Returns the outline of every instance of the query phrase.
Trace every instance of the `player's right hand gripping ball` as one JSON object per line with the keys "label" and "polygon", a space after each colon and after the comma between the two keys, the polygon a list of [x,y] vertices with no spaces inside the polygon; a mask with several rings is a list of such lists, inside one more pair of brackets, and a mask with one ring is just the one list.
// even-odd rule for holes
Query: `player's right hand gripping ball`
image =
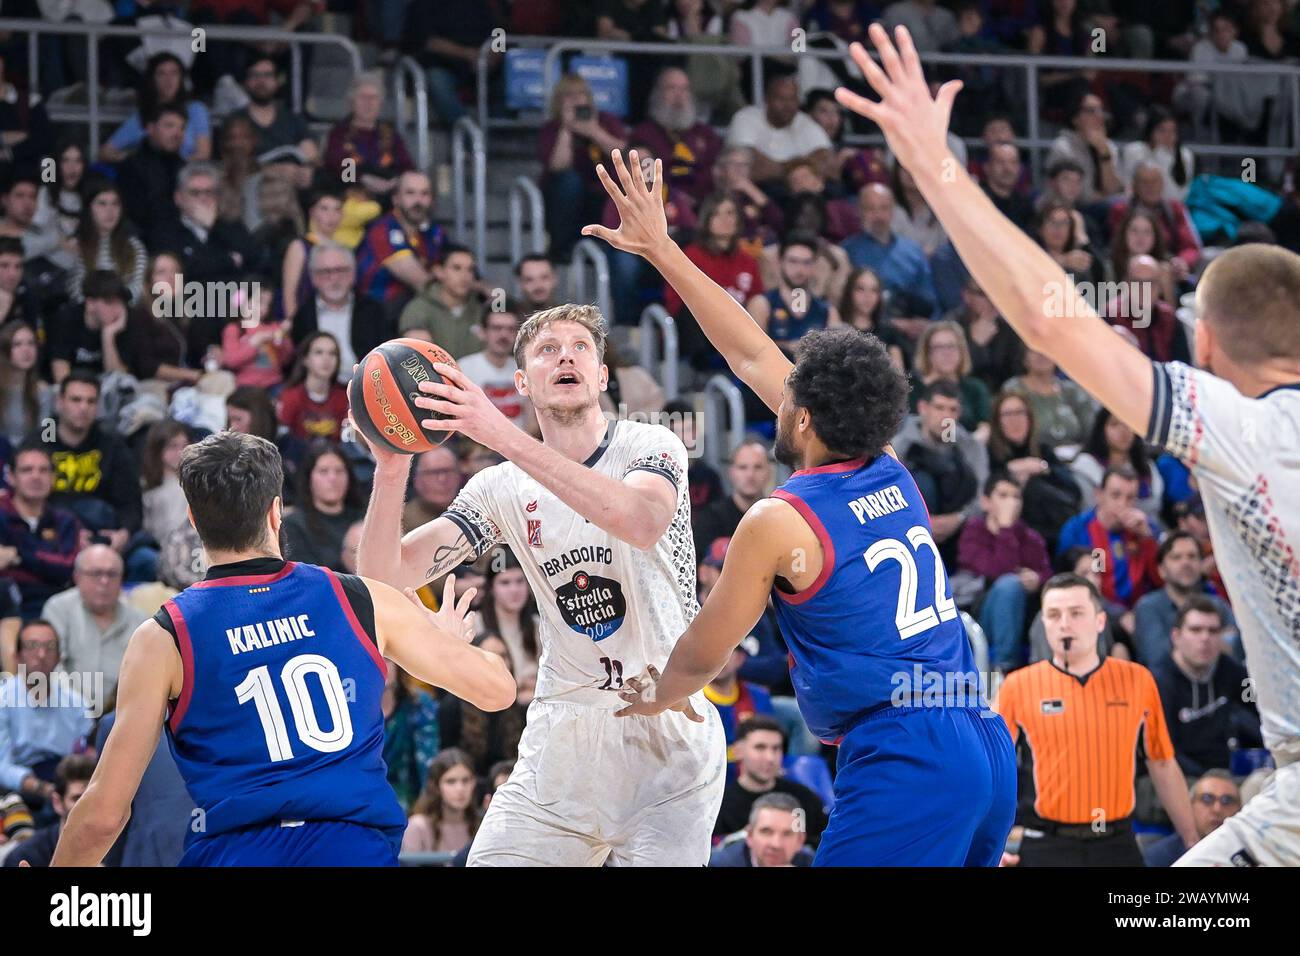
{"label": "player's right hand gripping ball", "polygon": [[455,359],[437,345],[417,339],[399,338],[384,343],[369,352],[356,368],[348,387],[352,419],[368,441],[402,454],[414,454],[427,451],[447,440],[453,432],[432,432],[420,426],[422,420],[444,418],[442,414],[419,408],[415,403],[416,398],[427,397],[418,388],[425,381],[441,383],[443,379],[432,367],[436,361],[456,367]]}

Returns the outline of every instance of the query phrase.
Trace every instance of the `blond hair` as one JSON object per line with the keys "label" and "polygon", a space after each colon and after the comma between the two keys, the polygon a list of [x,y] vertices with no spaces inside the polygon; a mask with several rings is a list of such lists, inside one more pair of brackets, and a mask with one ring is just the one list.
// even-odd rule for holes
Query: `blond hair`
{"label": "blond hair", "polygon": [[573,73],[566,73],[559,78],[552,92],[548,106],[548,118],[552,120],[559,120],[562,112],[562,104],[565,97],[572,93],[582,93],[595,102],[590,86],[585,78],[579,74]]}
{"label": "blond hair", "polygon": [[946,331],[954,335],[961,356],[958,373],[963,379],[971,374],[972,363],[965,333],[959,323],[945,319],[930,323],[923,331],[917,346],[914,362],[916,369],[923,377],[931,375],[933,370],[930,354],[932,338],[937,334]]}
{"label": "blond hair", "polygon": [[605,321],[598,307],[590,304],[565,304],[537,312],[527,318],[519,329],[514,348],[514,356],[518,367],[524,368],[527,348],[536,337],[547,327],[557,322],[573,322],[580,325],[589,332],[595,344],[598,362],[603,363],[605,358],[607,329]]}

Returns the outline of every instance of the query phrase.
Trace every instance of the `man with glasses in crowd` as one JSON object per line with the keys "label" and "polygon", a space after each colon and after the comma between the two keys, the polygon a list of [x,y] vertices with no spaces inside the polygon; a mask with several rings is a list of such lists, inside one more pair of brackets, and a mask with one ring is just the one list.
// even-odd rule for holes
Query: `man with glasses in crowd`
{"label": "man with glasses in crowd", "polygon": [[308,269],[315,292],[294,314],[291,333],[294,344],[300,344],[316,331],[330,332],[338,342],[340,351],[339,376],[341,382],[350,379],[353,367],[373,349],[396,335],[396,328],[379,303],[365,296],[357,296],[354,292],[357,274],[355,259],[351,250],[333,240],[324,240],[313,247],[308,258]]}

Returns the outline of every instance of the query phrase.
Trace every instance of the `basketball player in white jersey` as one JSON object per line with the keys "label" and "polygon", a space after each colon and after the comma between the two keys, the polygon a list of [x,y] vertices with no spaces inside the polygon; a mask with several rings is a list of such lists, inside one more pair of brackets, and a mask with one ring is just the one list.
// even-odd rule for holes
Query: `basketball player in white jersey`
{"label": "basketball player in white jersey", "polygon": [[720,716],[701,694],[665,718],[615,719],[620,689],[658,672],[697,611],[685,447],[667,426],[606,419],[597,402],[610,374],[603,362],[605,326],[595,306],[567,305],[537,313],[522,326],[516,341],[516,386],[533,404],[544,440],[539,442],[515,426],[458,370],[437,364],[445,383],[423,383],[428,396],[417,403],[447,418],[425,422],[427,428],[455,430],[499,452],[507,461],[474,474],[442,517],[402,534],[400,519],[410,459],[375,449],[378,466],[357,560],[360,572],[395,585],[415,588],[502,543],[509,546],[522,565],[539,607],[541,653],[536,687],[514,772],[496,794],[472,844],[469,865],[705,865],[725,781],[725,742]]}
{"label": "basketball player in white jersey", "polygon": [[[878,65],[858,43],[851,54],[881,99],[872,101],[840,88],[838,102],[880,125],[895,156],[909,171],[976,281],[1030,348],[1047,354],[1078,383],[1139,434],[1180,458],[1193,471],[1204,502],[1215,556],[1239,624],[1253,686],[1242,689],[1257,701],[1265,740],[1279,769],[1257,797],[1184,856],[1178,865],[1300,865],[1300,555],[1300,257],[1276,246],[1248,245],[1228,250],[1207,268],[1197,288],[1196,368],[1177,362],[1155,363],[1109,327],[1070,285],[1066,275],[1042,249],[998,211],[947,148],[946,132],[959,81],[948,82],[932,97],[909,33],[900,27],[893,42],[878,23],[868,31],[882,61]],[[1059,309],[1064,291],[1069,309]]]}

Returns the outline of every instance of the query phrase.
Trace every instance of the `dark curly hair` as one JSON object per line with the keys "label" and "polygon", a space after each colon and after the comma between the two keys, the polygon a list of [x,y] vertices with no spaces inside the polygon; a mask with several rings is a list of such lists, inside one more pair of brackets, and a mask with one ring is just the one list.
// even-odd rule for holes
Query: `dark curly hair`
{"label": "dark curly hair", "polygon": [[897,431],[907,411],[908,388],[904,375],[894,367],[883,343],[875,335],[850,328],[812,331],[800,340],[799,358],[788,380],[795,404],[808,409],[817,435],[829,450],[851,457],[872,457],[879,454]]}

